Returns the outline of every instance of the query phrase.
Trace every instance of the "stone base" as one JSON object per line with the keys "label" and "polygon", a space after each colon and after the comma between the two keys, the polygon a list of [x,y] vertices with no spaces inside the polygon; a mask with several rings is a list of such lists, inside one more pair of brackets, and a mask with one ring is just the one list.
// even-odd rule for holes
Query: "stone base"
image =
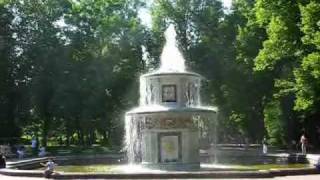
{"label": "stone base", "polygon": [[188,164],[197,164],[197,167],[199,167],[199,155],[198,134],[198,130],[188,129],[152,129],[148,130],[144,130],[142,133],[142,163],[149,165],[154,167],[159,166],[159,167],[166,166],[170,169],[170,167],[177,167],[182,165],[191,166]]}

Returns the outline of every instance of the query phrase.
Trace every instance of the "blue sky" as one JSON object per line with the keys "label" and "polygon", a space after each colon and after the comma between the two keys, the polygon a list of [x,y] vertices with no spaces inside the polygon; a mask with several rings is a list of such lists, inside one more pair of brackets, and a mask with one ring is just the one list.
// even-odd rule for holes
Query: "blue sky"
{"label": "blue sky", "polygon": [[[150,13],[147,9],[143,9],[141,11],[140,9],[139,15],[140,19],[141,19],[143,24],[149,27],[151,26],[151,17]],[[230,8],[232,1],[233,0],[222,0],[222,1],[224,5],[224,7],[229,8]],[[149,2],[151,1],[147,1],[145,2]]]}

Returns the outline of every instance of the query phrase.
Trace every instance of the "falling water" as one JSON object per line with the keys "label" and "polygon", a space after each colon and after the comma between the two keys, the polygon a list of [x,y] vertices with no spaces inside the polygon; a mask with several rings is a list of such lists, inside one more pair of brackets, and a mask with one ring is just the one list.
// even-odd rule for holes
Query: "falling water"
{"label": "falling water", "polygon": [[131,164],[138,160],[135,158],[140,158],[140,142],[141,142],[139,122],[138,124],[136,120],[131,116],[126,116],[125,119],[125,129],[126,133],[125,140],[125,148],[127,152],[128,162]]}
{"label": "falling water", "polygon": [[185,71],[185,60],[183,57],[183,56],[179,50],[176,40],[176,32],[174,27],[171,23],[168,28],[165,32],[165,36],[166,42],[163,49],[161,56],[161,63],[159,71],[166,71],[181,72]]}
{"label": "falling water", "polygon": [[[177,46],[176,39],[176,33],[173,25],[170,25],[165,33],[166,42],[161,55],[161,65],[158,71],[165,72],[184,72],[185,70],[184,58],[183,57]],[[126,133],[125,140],[126,149],[129,163],[134,163],[137,157],[139,158],[141,152],[139,152],[141,139],[140,134],[140,129],[138,121],[134,117],[130,116],[126,116],[125,121],[125,129]],[[140,107],[145,109],[147,104],[151,108],[155,108],[151,105],[154,99],[152,95],[155,94],[158,89],[153,89],[152,86],[147,86],[145,77],[141,75],[140,80]]]}
{"label": "falling water", "polygon": [[145,93],[148,91],[145,91],[146,87],[146,81],[144,80],[144,76],[140,76],[140,88],[139,93],[140,91],[140,97],[139,101],[141,106],[147,105],[146,104],[146,98],[144,98],[148,95]]}

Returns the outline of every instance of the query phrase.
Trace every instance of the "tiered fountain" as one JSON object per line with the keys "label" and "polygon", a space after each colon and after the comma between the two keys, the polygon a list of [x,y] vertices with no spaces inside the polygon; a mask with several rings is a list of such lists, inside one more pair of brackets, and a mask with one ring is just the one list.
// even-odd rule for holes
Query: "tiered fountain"
{"label": "tiered fountain", "polygon": [[[207,130],[208,124],[216,128],[216,109],[201,106],[199,94],[201,76],[196,73],[185,71],[184,60],[175,44],[175,31],[171,25],[166,34],[167,41],[161,59],[161,67],[156,71],[142,76],[140,80],[140,106],[126,113],[126,146],[130,163],[142,164],[142,166],[113,165],[114,156],[105,156],[99,155],[94,158],[90,157],[68,156],[58,156],[56,160],[60,164],[57,168],[58,173],[53,173],[52,178],[63,179],[84,179],[88,178],[95,179],[137,179],[156,178],[161,179],[180,178],[224,178],[269,178],[277,176],[312,174],[320,173],[308,164],[290,164],[290,156],[275,154],[271,156],[261,156],[257,150],[243,150],[236,148],[215,149],[214,157],[210,155],[200,166],[199,155],[199,134],[201,139]],[[31,167],[38,167],[40,162],[47,162],[46,158],[36,158],[12,163],[8,169],[0,169],[0,175],[16,176],[43,177],[43,169],[28,171]],[[215,154],[220,151],[224,153],[219,154],[223,162],[212,163],[211,159],[216,160]],[[157,169],[174,170],[187,170],[192,169],[192,171],[162,171]],[[314,162],[318,159],[309,158]],[[100,162],[107,163],[101,166]],[[88,163],[84,166],[81,162]],[[154,168],[158,170],[149,170]]]}
{"label": "tiered fountain", "polygon": [[200,167],[199,154],[199,133],[198,128],[201,123],[202,119],[207,119],[216,120],[217,110],[214,108],[201,106],[200,98],[199,94],[202,77],[197,73],[186,71],[183,57],[177,47],[175,38],[176,34],[172,25],[166,30],[166,42],[161,57],[161,67],[157,70],[151,73],[145,74],[140,77],[140,106],[126,113],[126,146],[129,163],[140,163],[144,166],[151,168],[168,169],[196,169]]}

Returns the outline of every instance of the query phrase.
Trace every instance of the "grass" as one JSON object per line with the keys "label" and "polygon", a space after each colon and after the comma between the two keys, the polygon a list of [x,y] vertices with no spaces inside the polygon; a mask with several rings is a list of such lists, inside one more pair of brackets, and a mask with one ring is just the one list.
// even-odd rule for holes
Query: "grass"
{"label": "grass", "polygon": [[115,165],[97,164],[95,165],[74,165],[58,166],[56,167],[56,171],[65,172],[83,172],[87,173],[94,172],[114,172],[115,170],[116,165]]}
{"label": "grass", "polygon": [[306,168],[310,167],[310,164],[294,163],[296,164],[263,164],[245,165],[229,165],[233,168],[245,171],[250,170],[254,171],[263,170],[267,170],[276,169],[280,170],[289,169],[293,169]]}
{"label": "grass", "polygon": [[89,147],[75,146],[71,146],[67,147],[63,146],[51,146],[47,147],[47,151],[50,152],[51,155],[90,155],[101,154],[112,153],[116,153],[119,151],[111,149],[108,147],[98,145],[94,145]]}
{"label": "grass", "polygon": [[305,168],[310,167],[310,164],[305,164],[298,163],[294,164],[263,164],[248,166],[248,167],[253,169],[254,170],[262,170],[279,169],[286,169],[301,168]]}

